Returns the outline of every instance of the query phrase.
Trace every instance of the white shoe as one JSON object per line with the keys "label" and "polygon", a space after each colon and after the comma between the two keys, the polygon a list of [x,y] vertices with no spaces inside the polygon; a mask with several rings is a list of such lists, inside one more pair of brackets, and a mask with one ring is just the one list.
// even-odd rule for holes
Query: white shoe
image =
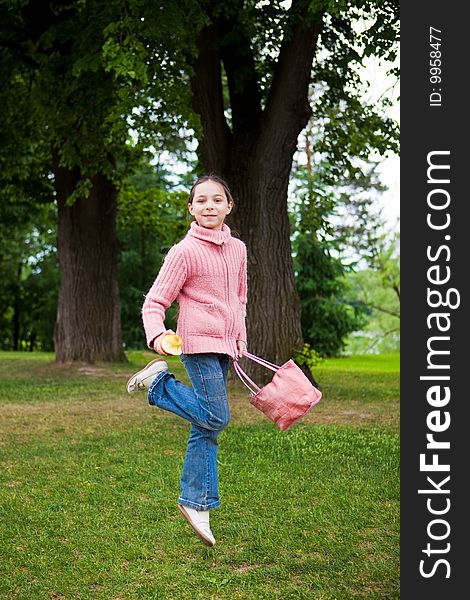
{"label": "white shoe", "polygon": [[152,382],[160,371],[168,369],[168,366],[165,360],[158,358],[150,362],[144,368],[133,375],[127,382],[127,390],[129,394],[142,390],[148,390]]}
{"label": "white shoe", "polygon": [[189,507],[178,504],[178,507],[181,513],[185,518],[198,536],[203,542],[206,545],[211,547],[215,545],[216,541],[210,528],[209,519],[209,510],[202,511],[198,511]]}

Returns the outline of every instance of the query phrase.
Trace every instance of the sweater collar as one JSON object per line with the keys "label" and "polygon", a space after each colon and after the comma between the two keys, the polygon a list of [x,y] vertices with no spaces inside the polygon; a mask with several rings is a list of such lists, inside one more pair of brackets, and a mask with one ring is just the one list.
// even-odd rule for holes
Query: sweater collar
{"label": "sweater collar", "polygon": [[231,236],[231,232],[229,227],[224,223],[221,230],[214,230],[207,228],[202,227],[197,224],[196,221],[192,221],[188,235],[195,238],[221,245],[230,241]]}

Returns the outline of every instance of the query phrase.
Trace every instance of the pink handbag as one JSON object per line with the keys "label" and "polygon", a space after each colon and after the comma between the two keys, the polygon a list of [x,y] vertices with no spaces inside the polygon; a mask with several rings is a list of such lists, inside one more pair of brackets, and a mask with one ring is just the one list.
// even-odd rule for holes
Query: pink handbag
{"label": "pink handbag", "polygon": [[303,417],[322,398],[322,393],[310,383],[308,379],[292,359],[280,367],[245,351],[244,356],[275,372],[271,382],[260,388],[255,384],[241,368],[236,357],[234,361],[234,367],[241,380],[250,391],[252,397],[250,403],[261,411],[283,431]]}

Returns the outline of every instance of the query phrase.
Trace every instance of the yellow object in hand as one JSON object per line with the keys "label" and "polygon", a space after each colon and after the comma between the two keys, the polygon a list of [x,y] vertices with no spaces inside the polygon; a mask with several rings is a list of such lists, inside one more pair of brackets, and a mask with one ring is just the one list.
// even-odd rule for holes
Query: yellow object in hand
{"label": "yellow object in hand", "polygon": [[182,353],[182,349],[183,339],[179,336],[175,334],[165,334],[162,339],[161,346],[164,351],[165,352],[170,355],[179,355]]}

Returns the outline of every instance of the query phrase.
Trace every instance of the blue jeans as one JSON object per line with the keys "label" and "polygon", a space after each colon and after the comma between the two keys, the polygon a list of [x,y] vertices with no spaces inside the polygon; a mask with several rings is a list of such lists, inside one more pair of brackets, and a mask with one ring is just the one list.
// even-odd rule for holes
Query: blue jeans
{"label": "blue jeans", "polygon": [[181,491],[178,503],[198,510],[209,510],[219,506],[217,458],[219,432],[228,425],[230,417],[226,386],[230,357],[225,354],[204,353],[200,354],[182,354],[181,358],[193,386],[189,387],[175,379],[174,375],[166,370],[158,374],[149,389],[148,398],[150,404],[178,415],[191,423],[190,432],[183,469],[180,481]]}

